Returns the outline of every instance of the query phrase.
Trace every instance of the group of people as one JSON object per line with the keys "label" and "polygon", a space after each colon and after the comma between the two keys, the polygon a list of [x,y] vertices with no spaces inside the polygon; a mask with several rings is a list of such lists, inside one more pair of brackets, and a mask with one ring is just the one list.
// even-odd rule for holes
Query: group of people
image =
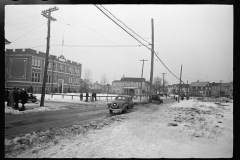
{"label": "group of people", "polygon": [[[13,87],[15,88],[10,89],[6,89],[5,92],[6,92],[5,95],[6,97],[5,98],[7,102],[7,106],[14,107],[12,108],[19,109],[19,111],[23,111],[26,110],[25,105],[23,104],[27,103],[28,95],[25,89],[23,87],[20,91],[19,88]],[[22,105],[20,109],[19,105],[19,100],[21,100]]]}
{"label": "group of people", "polygon": [[[94,102],[94,100],[97,101],[96,94],[97,93],[93,92],[91,97],[91,101]],[[85,102],[88,102],[89,94],[90,93],[86,92],[86,98]],[[80,101],[83,101],[83,93],[80,93]]]}

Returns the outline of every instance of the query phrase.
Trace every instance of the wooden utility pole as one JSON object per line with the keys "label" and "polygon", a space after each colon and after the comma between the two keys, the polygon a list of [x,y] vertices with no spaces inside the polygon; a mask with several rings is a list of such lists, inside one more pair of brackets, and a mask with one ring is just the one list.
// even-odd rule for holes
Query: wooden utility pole
{"label": "wooden utility pole", "polygon": [[141,102],[142,92],[142,83],[143,71],[144,65],[144,61],[149,61],[147,60],[143,60],[145,59],[139,61],[143,61],[142,67],[141,80],[141,85],[140,96],[140,100]]}
{"label": "wooden utility pole", "polygon": [[162,73],[163,75],[163,94],[164,92],[164,75],[168,73]]}
{"label": "wooden utility pole", "polygon": [[182,64],[181,66],[180,79],[180,81],[178,91],[178,101],[179,103],[180,95],[180,91],[181,81],[182,69]]}
{"label": "wooden utility pole", "polygon": [[51,16],[51,12],[58,10],[58,8],[56,7],[52,7],[54,8],[50,8],[41,12],[42,16],[46,17],[48,20],[48,32],[47,41],[46,56],[45,60],[46,64],[45,62],[44,74],[42,88],[41,95],[41,99],[40,106],[44,106],[45,90],[46,83],[47,73],[48,65],[49,51],[50,45],[49,47],[50,39],[50,22],[52,21],[56,21],[56,19]]}
{"label": "wooden utility pole", "polygon": [[[154,58],[154,28],[153,19],[151,19],[152,29],[152,43],[151,58],[151,64],[150,79],[150,97],[152,94],[152,86],[153,76],[153,72]],[[152,98],[150,98],[149,100],[150,104],[152,102]]]}

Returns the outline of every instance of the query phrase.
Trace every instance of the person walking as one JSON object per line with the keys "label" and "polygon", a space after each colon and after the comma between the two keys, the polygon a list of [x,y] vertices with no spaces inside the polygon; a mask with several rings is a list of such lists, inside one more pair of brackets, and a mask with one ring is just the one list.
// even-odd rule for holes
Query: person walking
{"label": "person walking", "polygon": [[91,101],[94,102],[94,92],[93,92],[91,97]]}
{"label": "person walking", "polygon": [[86,93],[86,98],[85,102],[88,102],[89,93],[87,91]]}
{"label": "person walking", "polygon": [[23,111],[27,109],[25,107],[24,104],[27,103],[27,99],[28,95],[25,89],[23,87],[20,93],[20,97],[22,105],[22,106],[19,110],[19,111]]}
{"label": "person walking", "polygon": [[14,99],[13,94],[13,89],[10,89],[9,92],[9,97],[8,95],[9,101],[9,105],[10,107],[14,107],[14,102],[13,97]]}
{"label": "person walking", "polygon": [[94,97],[96,102],[97,101],[96,94],[96,92],[94,92]]}
{"label": "person walking", "polygon": [[17,89],[19,88],[15,89],[13,93],[14,95],[14,104],[15,102],[14,107],[17,109],[19,109],[18,102],[19,104],[19,89]]}
{"label": "person walking", "polygon": [[83,99],[83,95],[81,91],[80,96],[80,101],[84,100]]}

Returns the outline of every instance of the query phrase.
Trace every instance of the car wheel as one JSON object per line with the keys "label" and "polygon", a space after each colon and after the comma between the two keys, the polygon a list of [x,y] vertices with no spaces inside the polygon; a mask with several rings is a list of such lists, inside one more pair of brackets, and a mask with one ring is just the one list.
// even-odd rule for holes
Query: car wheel
{"label": "car wheel", "polygon": [[34,103],[38,100],[36,98],[32,101],[30,102]]}
{"label": "car wheel", "polygon": [[109,110],[109,113],[113,113],[112,110]]}

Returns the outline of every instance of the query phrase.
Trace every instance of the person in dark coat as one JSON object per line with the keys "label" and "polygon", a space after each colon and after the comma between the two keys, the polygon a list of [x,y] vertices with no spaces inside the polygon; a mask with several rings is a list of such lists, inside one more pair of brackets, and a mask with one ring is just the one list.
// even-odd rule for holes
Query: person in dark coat
{"label": "person in dark coat", "polygon": [[18,105],[19,101],[19,89],[18,88],[14,90],[14,104],[15,102],[14,106],[17,110],[19,107]]}
{"label": "person in dark coat", "polygon": [[20,93],[20,97],[22,105],[22,107],[18,110],[22,111],[26,110],[25,105],[24,107],[25,102],[26,104],[27,102],[28,95],[25,89],[23,87],[22,90]]}
{"label": "person in dark coat", "polygon": [[11,89],[9,91],[9,98],[8,96],[9,100],[9,106],[12,107],[14,106],[14,100],[12,99],[14,99],[13,95],[13,91],[15,90]]}
{"label": "person in dark coat", "polygon": [[94,92],[94,97],[96,102],[97,101],[96,94],[96,92]]}
{"label": "person in dark coat", "polygon": [[85,102],[88,102],[89,93],[87,91],[86,95],[86,99]]}
{"label": "person in dark coat", "polygon": [[80,93],[80,98],[81,102],[83,99],[83,95],[84,94]]}
{"label": "person in dark coat", "polygon": [[94,92],[93,92],[91,97],[91,101],[94,102]]}

